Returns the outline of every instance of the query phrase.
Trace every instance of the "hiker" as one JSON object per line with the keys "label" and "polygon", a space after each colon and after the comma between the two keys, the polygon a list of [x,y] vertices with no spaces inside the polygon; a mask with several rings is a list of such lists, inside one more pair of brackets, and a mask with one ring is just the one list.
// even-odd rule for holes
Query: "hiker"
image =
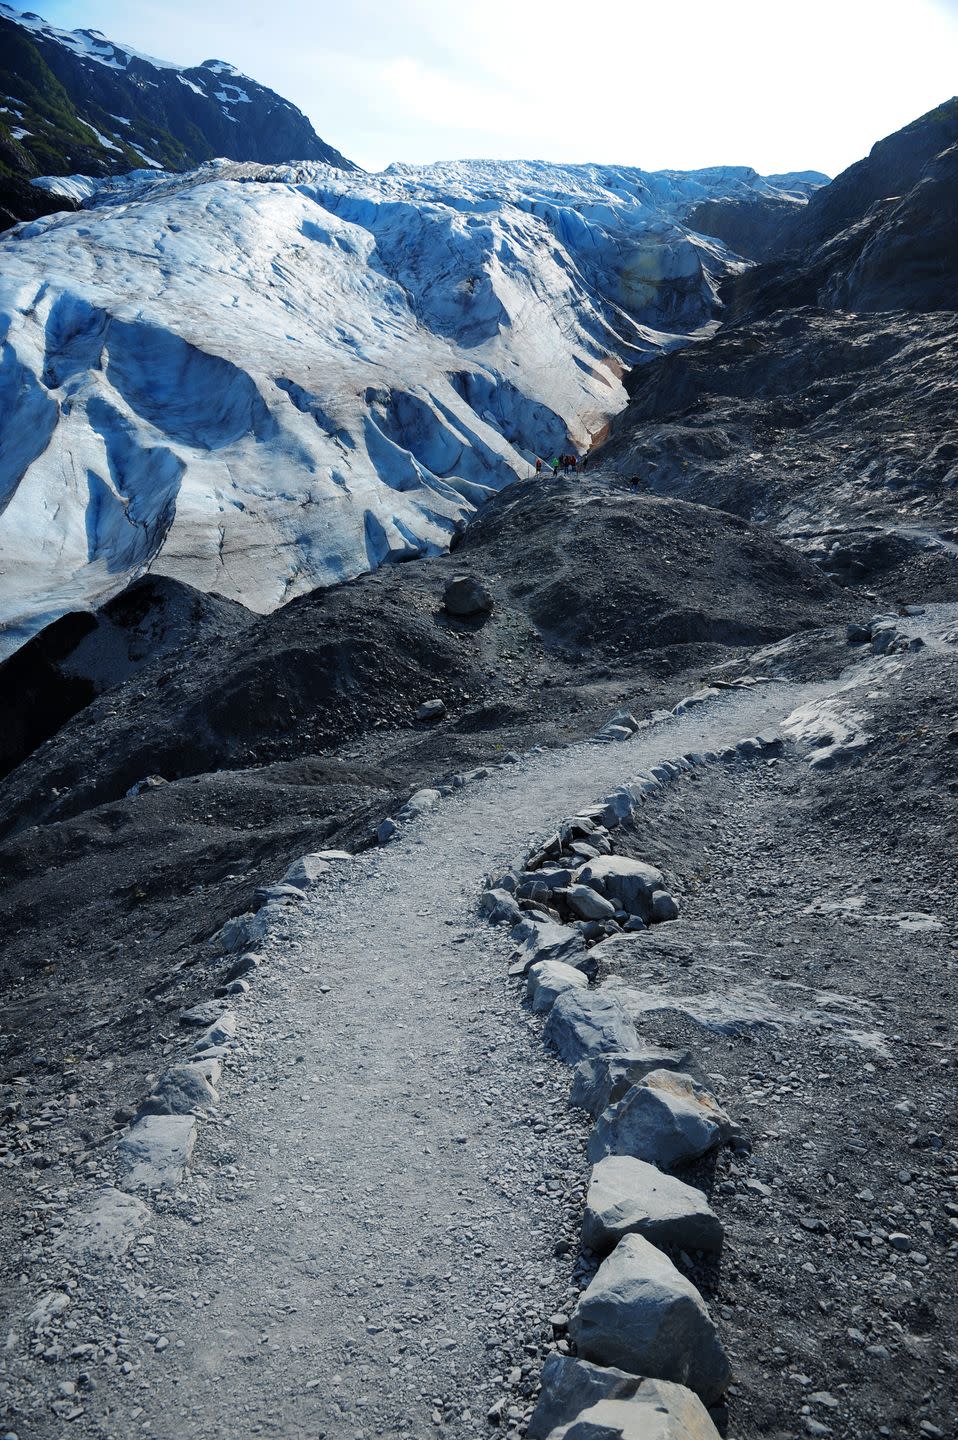
{"label": "hiker", "polygon": [[583,473],[586,469],[588,461],[588,452],[581,457],[580,464],[580,468]]}
{"label": "hiker", "polygon": [[542,462],[541,458],[537,456],[535,459],[535,473],[537,477],[541,474],[542,468]]}
{"label": "hiker", "polygon": [[560,461],[558,457],[553,457],[552,466],[553,477],[556,478],[558,474],[560,466]]}
{"label": "hiker", "polygon": [[574,477],[577,473],[577,467],[578,463],[577,458],[574,454],[570,457],[571,469]]}

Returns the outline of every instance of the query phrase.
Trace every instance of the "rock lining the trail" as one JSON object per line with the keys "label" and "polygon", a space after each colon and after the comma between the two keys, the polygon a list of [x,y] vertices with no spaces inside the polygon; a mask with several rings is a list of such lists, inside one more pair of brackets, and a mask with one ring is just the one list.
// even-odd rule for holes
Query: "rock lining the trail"
{"label": "rock lining the trail", "polygon": [[672,1069],[701,1078],[696,1072],[696,1064],[690,1051],[671,1051],[652,1044],[643,1044],[635,1051],[618,1053],[614,1052],[587,1057],[579,1062],[575,1068],[569,1102],[588,1111],[594,1119],[653,1071],[659,1069]]}
{"label": "rock lining the trail", "polygon": [[193,1115],[144,1115],[133,1124],[117,1145],[117,1154],[125,1188],[151,1192],[175,1188],[182,1179],[196,1140],[197,1122]]}
{"label": "rock lining the trail", "polygon": [[587,989],[588,979],[582,971],[560,961],[541,961],[530,967],[527,976],[527,991],[533,1013],[541,1013],[551,1010],[559,996],[569,989]]}
{"label": "rock lining the trail", "polygon": [[153,1212],[140,1198],[110,1186],[104,1186],[73,1210],[55,1243],[57,1248],[66,1251],[74,1258],[85,1263],[120,1259],[126,1254],[141,1228],[147,1224]]}
{"label": "rock lining the trail", "polygon": [[602,1400],[582,1412],[570,1423],[552,1431],[549,1440],[717,1440],[718,1434],[701,1400],[685,1387],[668,1382],[644,1380],[634,1396],[627,1399]]}
{"label": "rock lining the trail", "polygon": [[554,1355],[546,1361],[542,1374],[542,1393],[525,1432],[530,1440],[558,1440],[558,1436],[575,1438],[578,1425],[580,1440],[653,1440],[715,1440],[717,1433],[701,1400],[683,1385],[637,1376],[613,1367],[601,1367],[573,1357]]}
{"label": "rock lining the trail", "polygon": [[667,1170],[697,1160],[736,1134],[732,1122],[709,1091],[687,1075],[664,1069],[649,1073],[599,1116],[588,1144],[588,1158],[595,1162],[609,1155],[629,1155]]}
{"label": "rock lining the trail", "polygon": [[[742,1137],[706,1085],[692,1054],[644,1045],[615,992],[570,980],[574,969],[557,958],[577,930],[584,942],[629,943],[650,924],[666,930],[680,913],[661,872],[653,865],[613,854],[609,831],[630,819],[655,791],[715,761],[751,760],[782,751],[781,738],[762,734],[712,752],[690,752],[622,785],[597,806],[565,821],[545,843],[492,884],[480,900],[480,913],[504,920],[519,903],[558,906],[554,918],[523,919],[512,929],[518,952],[509,974],[525,977],[533,1011],[548,1011],[542,1039],[576,1069],[570,1101],[598,1117],[586,1150],[595,1165],[583,1224],[583,1244],[607,1257],[577,1306],[569,1332],[583,1360],[551,1360],[543,1371],[540,1401],[527,1432],[533,1436],[676,1436],[717,1434],[700,1400],[682,1387],[687,1383],[711,1404],[722,1397],[732,1374],[702,1295],[655,1246],[714,1256],[721,1252],[725,1231],[703,1193],[666,1172]],[[637,1405],[627,1381],[619,1390],[617,1363],[679,1384],[676,1415],[665,1405]],[[643,726],[623,714],[596,735],[606,742],[629,739]],[[602,964],[601,944],[574,963],[586,975],[596,976]],[[678,716],[722,694],[717,686],[678,704]],[[553,977],[548,993],[536,1001],[547,974]]]}
{"label": "rock lining the trail", "polygon": [[549,1013],[544,1033],[545,1040],[566,1063],[573,1065],[596,1053],[620,1053],[638,1045],[638,1035],[624,1008],[613,996],[599,991],[574,989],[565,991],[558,996]]}
{"label": "rock lining the trail", "polygon": [[578,1304],[570,1320],[570,1334],[581,1356],[596,1363],[611,1365],[651,1378],[675,1381],[693,1390],[707,1404],[713,1404],[724,1394],[731,1379],[731,1367],[701,1294],[662,1252],[638,1234],[626,1235],[602,1264]]}
{"label": "rock lining the trail", "polygon": [[658,1247],[720,1254],[723,1241],[723,1226],[701,1191],[666,1173],[656,1166],[630,1156],[609,1155],[594,1166],[587,1196],[583,1225],[583,1242],[597,1254],[606,1256],[626,1234],[636,1233]]}

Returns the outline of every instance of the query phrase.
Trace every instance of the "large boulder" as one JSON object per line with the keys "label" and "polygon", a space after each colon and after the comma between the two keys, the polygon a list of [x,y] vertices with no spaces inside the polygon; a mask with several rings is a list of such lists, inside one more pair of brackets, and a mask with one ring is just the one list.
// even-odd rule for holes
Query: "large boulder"
{"label": "large boulder", "polygon": [[583,989],[588,986],[588,980],[582,971],[560,961],[541,961],[530,967],[527,976],[527,991],[533,1012],[541,1013],[551,1009],[559,995],[570,988]]}
{"label": "large boulder", "polygon": [[636,1233],[660,1248],[673,1247],[717,1254],[721,1252],[723,1237],[722,1225],[701,1191],[641,1160],[628,1156],[610,1155],[595,1165],[590,1182],[583,1225],[583,1241],[600,1256],[609,1253],[625,1235]]}
{"label": "large boulder", "polygon": [[670,1051],[642,1041],[638,1049],[631,1053],[605,1053],[584,1059],[578,1063],[575,1069],[570,1099],[572,1104],[588,1111],[594,1118],[600,1115],[608,1106],[621,1099],[627,1091],[656,1069],[667,1069],[691,1074],[696,1079],[701,1079],[697,1064],[689,1050]]}
{"label": "large boulder", "polygon": [[616,1404],[622,1407],[613,1414],[603,1407],[597,1422],[619,1428],[579,1431],[590,1438],[595,1434],[639,1440],[716,1440],[716,1432],[701,1401],[690,1390],[666,1381],[647,1379],[613,1367],[601,1367],[573,1357],[554,1354],[547,1359],[542,1371],[540,1396],[526,1431],[529,1440],[552,1440],[555,1435],[566,1435],[566,1427],[579,1420],[592,1427],[597,1421],[594,1407]]}
{"label": "large boulder", "polygon": [[576,1064],[587,1056],[605,1052],[619,1052],[634,1048],[639,1040],[635,1028],[621,1004],[606,992],[574,989],[567,989],[556,999],[545,1027],[544,1038],[568,1064]]}
{"label": "large boulder", "polygon": [[443,604],[447,613],[460,617],[468,617],[491,612],[494,606],[493,596],[483,583],[472,577],[461,573],[448,581],[444,590]]}
{"label": "large boulder", "polygon": [[576,874],[576,882],[592,888],[619,908],[648,921],[652,917],[653,897],[656,892],[667,890],[661,871],[641,861],[614,855],[602,855],[588,861]]}
{"label": "large boulder", "polygon": [[601,1114],[588,1142],[587,1153],[593,1164],[610,1154],[634,1156],[665,1170],[697,1159],[733,1136],[736,1128],[713,1095],[689,1075],[661,1069],[653,1071]]}
{"label": "large boulder", "polygon": [[664,1381],[644,1379],[632,1398],[602,1400],[579,1415],[569,1424],[553,1430],[547,1440],[719,1440],[719,1435],[705,1407],[695,1394],[683,1386]]}
{"label": "large boulder", "polygon": [[637,1234],[627,1235],[601,1266],[579,1301],[570,1321],[570,1335],[581,1357],[603,1365],[613,1365],[642,1376],[672,1381],[689,1387],[709,1406],[725,1392],[732,1376],[729,1362],[703,1299],[695,1287],[661,1251]]}

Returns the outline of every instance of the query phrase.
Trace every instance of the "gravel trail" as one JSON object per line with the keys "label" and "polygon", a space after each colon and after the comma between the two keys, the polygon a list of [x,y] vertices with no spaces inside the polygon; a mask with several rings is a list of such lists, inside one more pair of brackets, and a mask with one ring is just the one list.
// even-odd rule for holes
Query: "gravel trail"
{"label": "gravel trail", "polygon": [[[581,1118],[567,1107],[568,1071],[547,1055],[506,974],[509,938],[478,920],[474,908],[484,873],[506,864],[560,819],[652,763],[691,750],[717,747],[776,724],[824,686],[776,683],[730,694],[610,747],[583,745],[535,755],[457,793],[404,831],[401,842],[358,856],[324,881],[261,947],[268,958],[240,1015],[248,1056],[224,1074],[219,1120],[203,1127],[188,1180],[174,1198],[159,1202],[155,1245],[115,1285],[109,1321],[133,1359],[129,1373],[89,1391],[75,1428],[95,1434],[210,1437],[244,1433],[358,1440],[361,1435],[488,1434],[487,1410],[498,1401],[523,1406],[552,1335],[548,1315],[572,1304],[575,1224],[585,1176]],[[105,1333],[104,1307],[85,1309],[82,1294],[75,1312],[78,1331],[96,1341]]]}

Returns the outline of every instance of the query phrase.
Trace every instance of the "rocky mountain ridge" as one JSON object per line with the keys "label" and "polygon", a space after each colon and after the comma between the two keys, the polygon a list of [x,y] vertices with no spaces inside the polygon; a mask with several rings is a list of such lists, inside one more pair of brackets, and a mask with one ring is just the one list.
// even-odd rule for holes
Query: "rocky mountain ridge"
{"label": "rocky mountain ridge", "polygon": [[221,60],[206,60],[200,66],[182,67],[138,53],[93,30],[62,31],[32,12],[23,12],[5,3],[0,4],[0,226],[71,206],[62,197],[57,205],[31,183],[36,177],[73,175],[110,176],[138,169],[186,170],[217,156],[270,163],[293,160],[314,161],[351,171],[358,168],[318,137],[309,121],[293,104]]}
{"label": "rocky mountain ridge", "polygon": [[632,372],[629,405],[616,419],[607,460],[659,492],[714,504],[769,525],[847,583],[869,584],[907,595],[921,573],[924,594],[951,595],[958,547],[958,439],[954,419],[958,294],[958,100],[952,100],[874,148],[871,155],[814,195],[794,226],[788,251],[728,280],[723,292],[728,319],[714,338]]}

